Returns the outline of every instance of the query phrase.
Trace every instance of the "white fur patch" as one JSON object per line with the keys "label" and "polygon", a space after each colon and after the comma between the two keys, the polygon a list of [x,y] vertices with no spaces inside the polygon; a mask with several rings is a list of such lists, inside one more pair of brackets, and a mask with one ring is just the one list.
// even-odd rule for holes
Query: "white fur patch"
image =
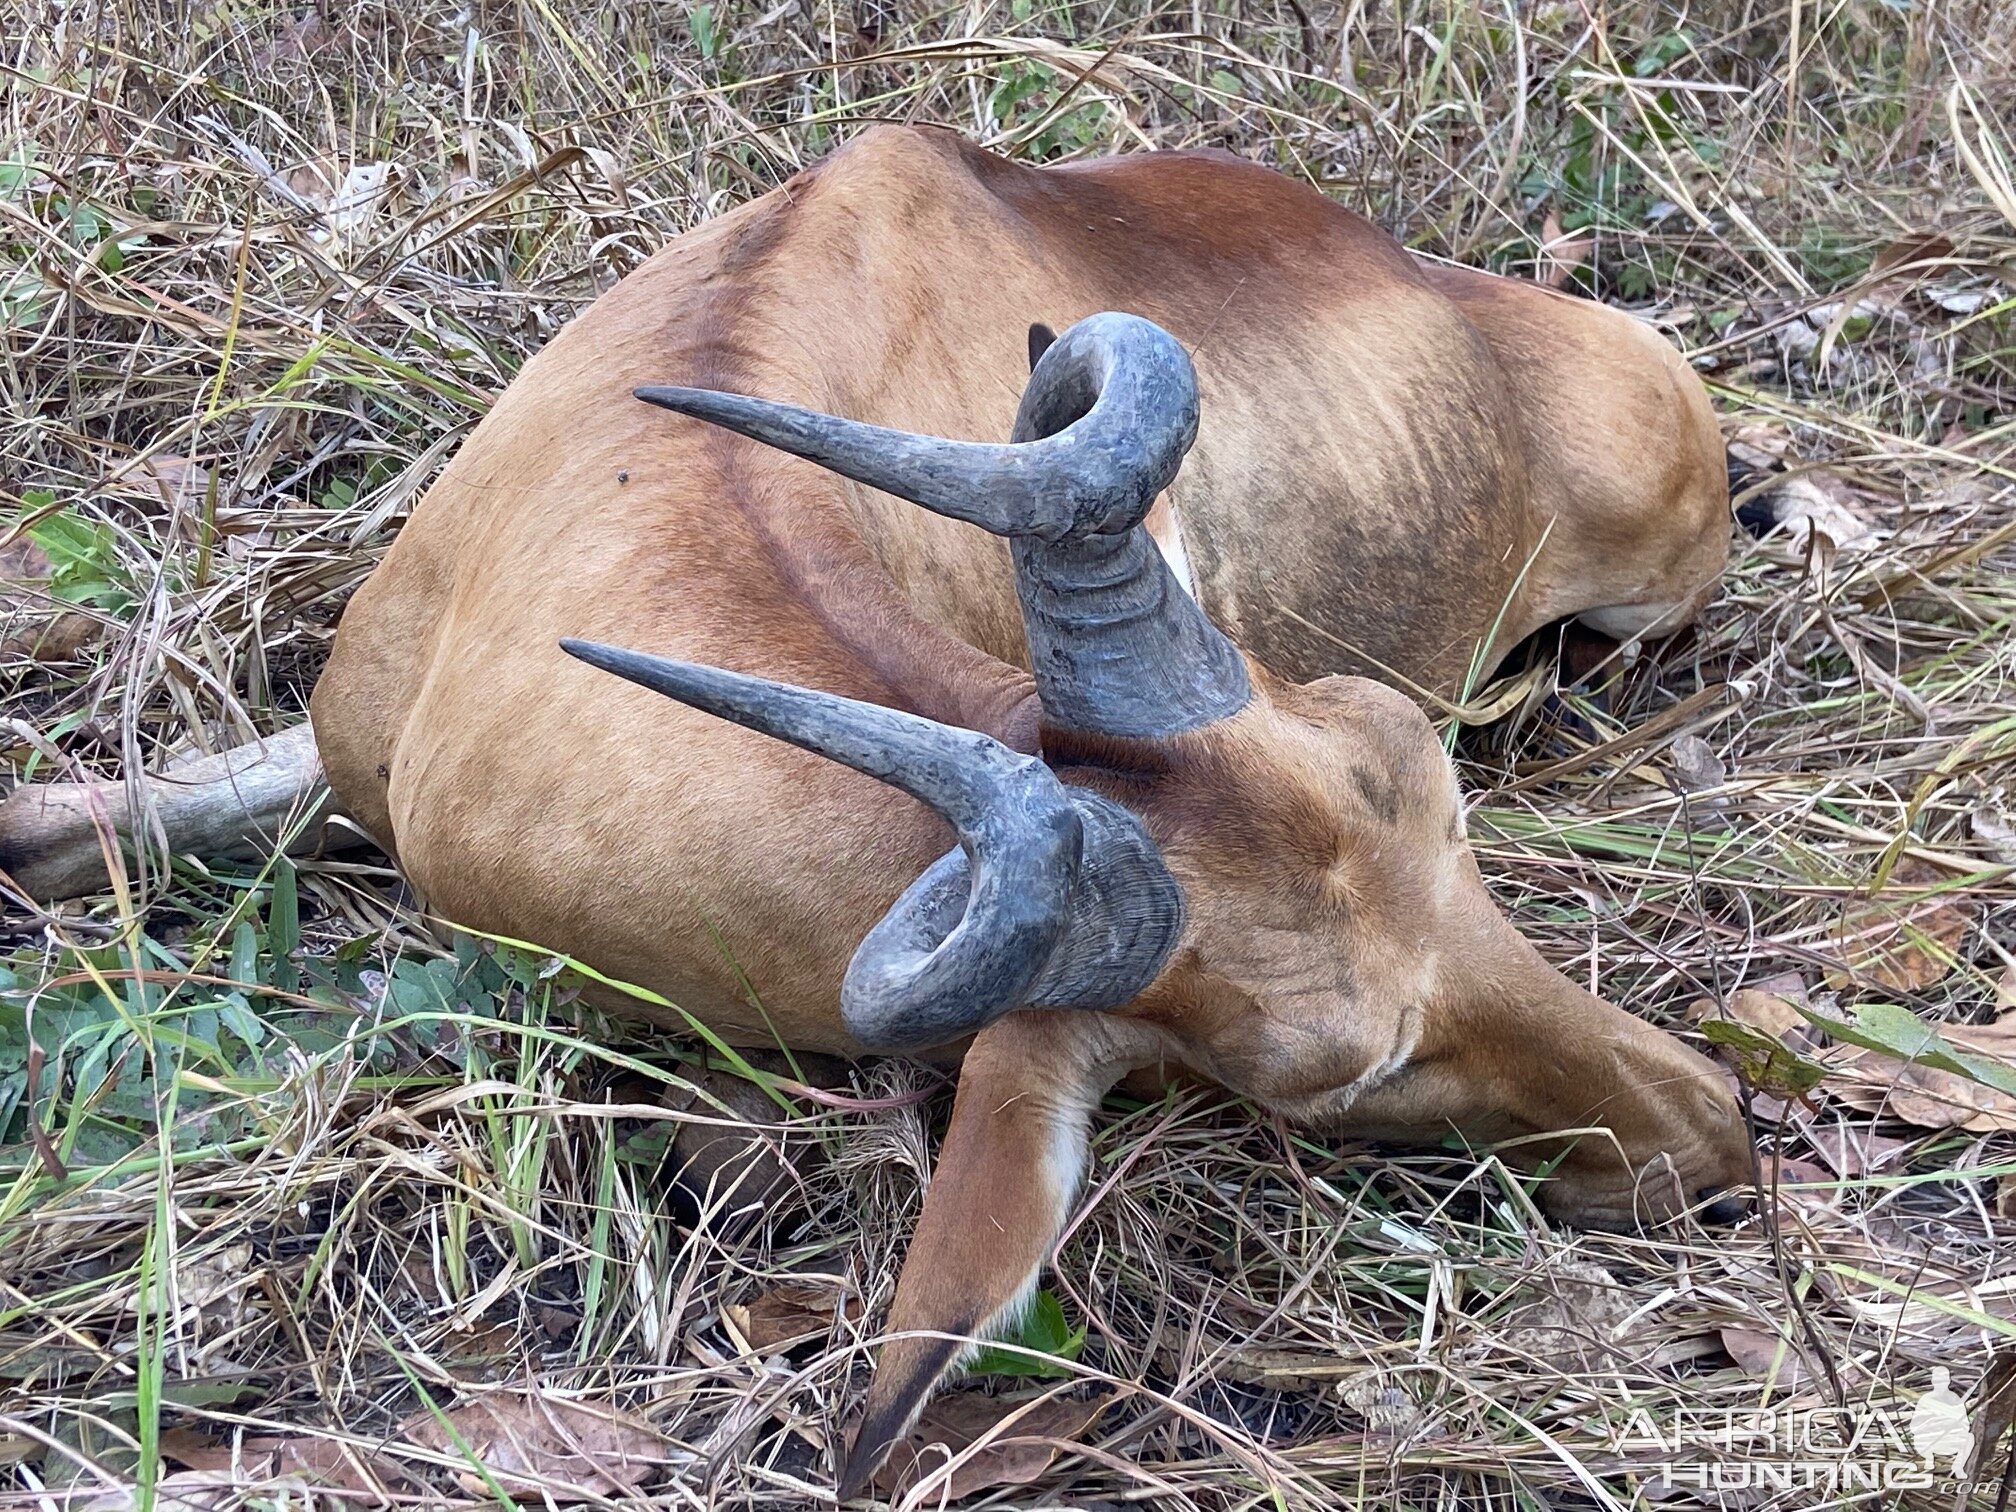
{"label": "white fur patch", "polygon": [[[1074,1100],[1059,1107],[1051,1117],[1045,1146],[1038,1156],[1040,1176],[1050,1200],[1044,1258],[1068,1215],[1083,1178],[1089,1154],[1089,1122],[1094,1104],[1088,1100]],[[1041,1258],[1024,1279],[1012,1299],[980,1324],[975,1333],[982,1338],[997,1338],[1014,1331],[1028,1311],[1036,1295],[1043,1262]],[[970,1362],[979,1351],[978,1344],[965,1349],[954,1363],[955,1370]]]}
{"label": "white fur patch", "polygon": [[1685,622],[1690,605],[1682,603],[1613,606],[1585,611],[1575,617],[1581,624],[1600,634],[1624,643],[1669,632]]}
{"label": "white fur patch", "polygon": [[1411,1058],[1421,1038],[1423,1016],[1418,1008],[1409,1007],[1402,1010],[1399,1028],[1385,1054],[1372,1063],[1351,1082],[1333,1095],[1335,1101],[1331,1110],[1332,1116],[1339,1116],[1366,1093],[1378,1087],[1399,1073]]}
{"label": "white fur patch", "polygon": [[1165,495],[1152,509],[1145,522],[1151,537],[1169,568],[1187,595],[1195,599],[1196,589],[1193,572],[1184,541],[1180,519],[1172,501]]}

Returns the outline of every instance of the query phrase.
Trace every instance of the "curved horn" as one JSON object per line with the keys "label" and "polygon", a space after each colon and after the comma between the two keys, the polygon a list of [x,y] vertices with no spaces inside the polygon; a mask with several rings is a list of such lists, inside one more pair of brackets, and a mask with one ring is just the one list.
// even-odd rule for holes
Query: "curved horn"
{"label": "curved horn", "polygon": [[1021,1006],[1109,1009],[1129,1001],[1151,982],[1174,947],[1184,920],[1183,896],[1138,820],[1119,804],[1062,785],[1039,759],[1019,754],[990,737],[887,708],[724,670],[572,639],[560,642],[568,654],[681,702],[846,765],[907,792],[953,824],[960,845],[926,870],[861,942],[842,981],[841,1010],[850,1033],[870,1050],[905,1051],[954,1040]]}
{"label": "curved horn", "polygon": [[794,453],[863,483],[1011,539],[1031,660],[1046,715],[1053,724],[1089,732],[1148,737],[1190,729],[1236,713],[1251,697],[1243,658],[1176,582],[1141,522],[1193,443],[1198,423],[1196,378],[1188,356],[1170,334],[1136,316],[1106,312],[1076,323],[1040,355],[1026,389],[1008,445],[923,437],[744,396],[690,388],[640,388],[637,397]]}

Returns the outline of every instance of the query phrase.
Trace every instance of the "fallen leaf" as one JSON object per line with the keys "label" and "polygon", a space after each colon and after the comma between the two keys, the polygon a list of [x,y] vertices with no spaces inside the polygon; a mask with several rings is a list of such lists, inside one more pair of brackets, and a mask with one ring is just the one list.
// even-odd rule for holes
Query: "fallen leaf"
{"label": "fallen leaf", "polygon": [[1809,999],[1809,986],[1801,973],[1795,970],[1781,972],[1758,980],[1750,984],[1750,989],[1784,999],[1796,1005],[1804,1005]]}
{"label": "fallen leaf", "polygon": [[1771,472],[1782,466],[1791,446],[1791,435],[1785,427],[1778,424],[1752,422],[1731,426],[1726,433],[1726,447],[1733,458],[1742,466],[1753,472]]}
{"label": "fallen leaf", "polygon": [[1712,1013],[1698,1021],[1703,1037],[1728,1051],[1738,1078],[1756,1092],[1788,1103],[1798,1101],[1822,1081],[1827,1073],[1826,1065],[1811,1059],[1778,1035],[1736,1018]]}
{"label": "fallen leaf", "polygon": [[[1826,1024],[1837,1038],[1854,1038],[1829,1053],[1825,1092],[1850,1107],[1891,1116],[1932,1130],[1955,1127],[1982,1133],[2016,1130],[2016,1019],[1982,1025],[1927,1025],[1896,1006],[1877,1004],[1859,1009],[1855,1024]],[[1923,1038],[1911,1041],[1914,1028]]]}
{"label": "fallen leaf", "polygon": [[523,1376],[520,1367],[525,1352],[519,1328],[514,1322],[484,1322],[450,1333],[440,1346],[442,1357],[456,1364],[458,1379],[484,1382]]}
{"label": "fallen leaf", "polygon": [[1421,1425],[1425,1418],[1420,1405],[1399,1386],[1388,1381],[1382,1372],[1375,1369],[1362,1371],[1339,1387],[1338,1394],[1344,1404],[1364,1417],[1367,1434],[1392,1440],[1409,1438]]}
{"label": "fallen leaf", "polygon": [[1960,1128],[1977,1133],[2016,1131],[2016,1097],[1947,1071],[1917,1063],[1903,1063],[1874,1050],[1850,1049],[1832,1066],[1823,1090],[1847,1107],[1894,1118],[1928,1129]]}
{"label": "fallen leaf", "polygon": [[244,1488],[278,1482],[312,1485],[387,1500],[387,1491],[411,1488],[415,1480],[399,1463],[378,1451],[331,1437],[312,1434],[246,1437],[235,1442],[209,1440],[189,1430],[172,1430],[162,1436],[161,1453],[195,1474],[223,1478],[223,1482]]}
{"label": "fallen leaf", "polygon": [[1833,1186],[1836,1173],[1815,1162],[1796,1157],[1773,1155],[1765,1171],[1767,1184],[1773,1177],[1780,1186]]}
{"label": "fallen leaf", "polygon": [[[155,1512],[220,1512],[245,1504],[245,1490],[251,1483],[229,1468],[213,1470],[188,1470],[171,1473],[157,1480],[151,1505]],[[137,1488],[113,1487],[82,1499],[67,1499],[71,1512],[137,1512],[141,1504]],[[307,1490],[301,1482],[289,1483],[290,1489]],[[274,1477],[262,1477],[260,1483],[271,1483]]]}
{"label": "fallen leaf", "polygon": [[[196,1313],[213,1303],[223,1301],[248,1287],[257,1279],[258,1271],[252,1265],[252,1245],[248,1242],[228,1246],[213,1254],[187,1261],[178,1258],[174,1268],[173,1301],[188,1313]],[[125,1311],[138,1312],[143,1308],[143,1294],[136,1290],[125,1302]],[[167,1299],[154,1294],[144,1298],[145,1304],[150,1310],[160,1307]]]}
{"label": "fallen leaf", "polygon": [[1877,526],[1853,489],[1841,480],[1823,472],[1810,471],[1785,478],[1759,500],[1774,525],[1786,529],[1790,545],[1803,552],[1812,532],[1818,531],[1839,548],[1872,544],[1878,535]]}
{"label": "fallen leaf", "polygon": [[1935,264],[1954,255],[1955,245],[1949,237],[1937,232],[1916,232],[1904,235],[1881,248],[1872,261],[1870,272],[1872,276],[1908,272],[1909,282],[1920,281],[1941,271],[1936,267],[1913,266],[1923,264]]}
{"label": "fallen leaf", "polygon": [[1699,1024],[1718,1017],[1732,1020],[1786,1041],[1812,1040],[1811,1025],[1794,1003],[1775,991],[1762,988],[1743,988],[1731,995],[1725,1010],[1718,1007],[1712,999],[1699,999],[1687,1009],[1688,1021]]}
{"label": "fallen leaf", "polygon": [[47,554],[31,537],[23,533],[0,549],[0,582],[34,582],[48,579],[54,569]]}
{"label": "fallen leaf", "polygon": [[327,160],[311,160],[295,165],[281,179],[282,184],[304,206],[317,210],[327,207],[340,166]]}
{"label": "fallen leaf", "polygon": [[1617,1361],[1623,1346],[1618,1332],[1639,1303],[1637,1295],[1605,1269],[1597,1265],[1568,1261],[1557,1263],[1521,1290],[1525,1299],[1515,1303],[1494,1332],[1493,1349],[1514,1355],[1548,1361],[1562,1368],[1589,1370]]}
{"label": "fallen leaf", "polygon": [[1586,233],[1569,233],[1564,231],[1556,211],[1550,208],[1543,221],[1539,250],[1543,284],[1553,288],[1561,288],[1566,284],[1576,269],[1588,263],[1594,248],[1594,239]]}
{"label": "fallen leaf", "polygon": [[[1774,1154],[1767,1158],[1762,1157],[1760,1201],[1790,1212],[1791,1221],[1806,1224],[1824,1221],[1822,1215],[1839,1206],[1842,1197],[1841,1184],[1834,1173],[1816,1161]],[[1787,1213],[1781,1212],[1780,1221],[1787,1221]]]}
{"label": "fallen leaf", "polygon": [[208,469],[187,458],[165,452],[132,460],[110,476],[104,485],[107,492],[141,499],[171,507],[179,501],[201,502],[212,487],[212,476]]}
{"label": "fallen leaf", "polygon": [[1816,1120],[1803,1130],[1804,1137],[1836,1176],[1847,1179],[1879,1170],[1895,1161],[1911,1148],[1913,1141],[1879,1134],[1863,1123],[1840,1123],[1822,1126]]}
{"label": "fallen leaf", "polygon": [[1721,1343],[1732,1359],[1745,1374],[1764,1383],[1764,1390],[1794,1391],[1807,1382],[1811,1375],[1798,1351],[1778,1336],[1740,1327],[1725,1327],[1720,1330]]}
{"label": "fallen leaf", "polygon": [[1969,288],[1936,289],[1927,292],[1938,306],[1949,313],[1968,315],[1974,314],[1999,297],[1994,286],[1977,286]]}
{"label": "fallen leaf", "polygon": [[1974,838],[1995,862],[2004,865],[2016,865],[2016,820],[2012,820],[1998,793],[1993,799],[1985,798],[1974,808],[1970,817],[1970,827]]}
{"label": "fallen leaf", "polygon": [[454,1472],[458,1484],[471,1496],[495,1495],[495,1488],[514,1496],[539,1496],[562,1502],[637,1495],[671,1462],[666,1439],[647,1423],[605,1402],[566,1398],[535,1391],[514,1390],[483,1394],[437,1416],[431,1412],[418,1413],[401,1425],[405,1438],[418,1447],[434,1450],[459,1463]]}
{"label": "fallen leaf", "polygon": [[750,1348],[760,1354],[771,1354],[794,1343],[828,1335],[837,1317],[845,1318],[848,1293],[838,1282],[788,1282],[763,1291],[745,1305],[723,1307]]}
{"label": "fallen leaf", "polygon": [[99,638],[103,628],[96,616],[68,608],[51,599],[49,589],[53,566],[45,551],[24,533],[0,549],[0,661],[25,658],[45,663],[67,663]]}
{"label": "fallen leaf", "polygon": [[1975,920],[1976,904],[1953,892],[1927,894],[1923,889],[1948,880],[1942,869],[1908,858],[1892,868],[1885,891],[1877,897],[1850,903],[1836,928],[1834,941],[1840,965],[1827,970],[1829,984],[1841,989],[1854,985],[1858,977],[1895,992],[1914,993],[1943,979],[1954,967],[1956,950]]}
{"label": "fallen leaf", "polygon": [[1675,739],[1670,752],[1671,768],[1676,785],[1683,792],[1699,792],[1720,786],[1727,778],[1727,767],[1703,738],[1689,734]]}
{"label": "fallen leaf", "polygon": [[276,59],[292,56],[308,57],[332,41],[334,33],[318,11],[311,10],[282,26],[272,47]]}
{"label": "fallen leaf", "polygon": [[389,162],[370,162],[351,165],[329,200],[324,215],[325,232],[316,233],[317,239],[332,238],[339,242],[358,242],[367,235],[387,201],[397,180],[395,165]]}
{"label": "fallen leaf", "polygon": [[877,1488],[893,1498],[943,1470],[948,1460],[971,1451],[944,1479],[932,1482],[931,1505],[960,1501],[987,1489],[1028,1484],[1039,1478],[1060,1453],[1076,1442],[1114,1399],[1114,1391],[1104,1390],[1086,1399],[1054,1396],[1034,1402],[990,1396],[980,1392],[955,1392],[935,1399],[906,1440],[898,1445],[874,1480]]}
{"label": "fallen leaf", "polygon": [[310,10],[301,16],[283,24],[270,42],[256,50],[253,56],[254,67],[263,75],[282,65],[312,56],[334,39],[334,33],[317,10]]}

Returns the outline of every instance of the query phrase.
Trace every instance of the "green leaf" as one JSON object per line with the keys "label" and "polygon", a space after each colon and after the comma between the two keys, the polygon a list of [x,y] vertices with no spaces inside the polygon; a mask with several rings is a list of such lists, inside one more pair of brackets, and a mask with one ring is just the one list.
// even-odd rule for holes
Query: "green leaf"
{"label": "green leaf", "polygon": [[16,148],[12,155],[0,161],[0,195],[10,195],[30,181],[36,156],[36,148],[34,142],[26,142]]}
{"label": "green leaf", "polygon": [[17,1109],[25,1098],[27,1087],[26,1070],[10,1067],[0,1073],[0,1145],[7,1143],[8,1130]]}
{"label": "green leaf", "polygon": [[1796,1005],[1804,1016],[1838,1040],[1957,1075],[2016,1097],[2016,1067],[1954,1047],[1934,1027],[1901,1005],[1877,1001],[1852,1008],[1853,1019],[1841,1019],[1803,1004]]}
{"label": "green leaf", "polygon": [[257,983],[258,934],[250,920],[243,920],[234,928],[229,975],[233,981],[244,983]]}
{"label": "green leaf", "polygon": [[1795,1099],[1812,1090],[1827,1075],[1827,1067],[1801,1055],[1770,1034],[1743,1023],[1711,1017],[1699,1026],[1703,1037],[1732,1051],[1738,1076],[1757,1092],[1784,1099]]}
{"label": "green leaf", "polygon": [[121,1043],[128,1037],[124,1025],[112,1025],[86,1050],[73,1073],[74,1099],[77,1104],[88,1104],[104,1085],[109,1071],[110,1057],[116,1042]]}
{"label": "green leaf", "polygon": [[298,892],[295,867],[289,858],[283,855],[276,858],[272,872],[273,890],[268,913],[267,945],[271,958],[271,983],[285,991],[295,991],[299,985],[299,973],[293,956],[300,943]]}
{"label": "green leaf", "polygon": [[[47,555],[51,563],[50,594],[66,602],[93,605],[114,613],[130,607],[134,597],[119,556],[117,533],[109,523],[81,518],[66,510],[49,515],[28,528],[28,535]],[[53,493],[38,489],[24,492],[24,501],[36,509],[54,501]]]}
{"label": "green leaf", "polygon": [[249,1048],[256,1047],[266,1038],[267,1025],[253,1010],[241,992],[227,992],[217,1005],[219,1017],[224,1027]]}
{"label": "green leaf", "polygon": [[1085,1328],[1071,1331],[1056,1293],[1046,1289],[1038,1292],[1015,1334],[983,1349],[969,1368],[972,1374],[1045,1379],[1063,1379],[1073,1374],[1056,1361],[1076,1361],[1086,1338]]}

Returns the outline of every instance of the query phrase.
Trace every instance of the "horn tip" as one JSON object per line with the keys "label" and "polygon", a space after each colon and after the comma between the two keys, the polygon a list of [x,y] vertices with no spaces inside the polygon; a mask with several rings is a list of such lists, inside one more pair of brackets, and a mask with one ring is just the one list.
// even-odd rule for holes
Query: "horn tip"
{"label": "horn tip", "polygon": [[632,389],[633,398],[656,407],[686,414],[695,402],[703,396],[709,395],[711,391],[676,385],[643,385]]}
{"label": "horn tip", "polygon": [[696,670],[687,664],[596,641],[572,637],[561,637],[558,645],[566,654],[601,670],[677,697],[671,685]]}

